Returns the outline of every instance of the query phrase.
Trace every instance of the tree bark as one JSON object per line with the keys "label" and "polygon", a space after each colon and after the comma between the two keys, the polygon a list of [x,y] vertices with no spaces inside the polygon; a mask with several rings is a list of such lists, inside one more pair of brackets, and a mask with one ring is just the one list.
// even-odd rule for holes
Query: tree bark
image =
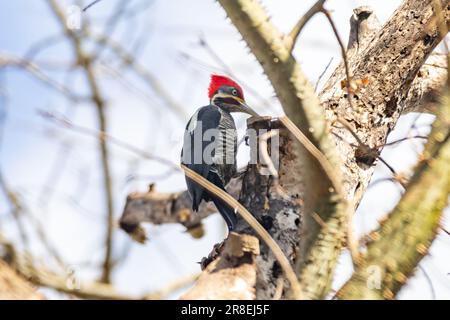
{"label": "tree bark", "polygon": [[406,192],[396,207],[379,229],[371,233],[372,242],[368,245],[366,257],[346,284],[338,293],[338,297],[345,299],[392,299],[411,275],[422,258],[427,254],[428,250],[438,231],[442,214],[449,201],[450,184],[450,101],[448,95],[440,107],[422,159],[418,163],[415,173],[407,187]]}

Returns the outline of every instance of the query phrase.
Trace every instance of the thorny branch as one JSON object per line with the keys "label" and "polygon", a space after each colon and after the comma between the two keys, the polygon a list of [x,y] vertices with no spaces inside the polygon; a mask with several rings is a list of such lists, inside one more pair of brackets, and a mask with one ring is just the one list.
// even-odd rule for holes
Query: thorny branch
{"label": "thorny branch", "polygon": [[[272,23],[267,14],[258,2],[245,0],[235,1],[219,0],[234,25],[242,35],[255,56],[258,60],[272,84],[286,114],[297,127],[301,129],[334,166],[340,167],[340,159],[335,146],[328,134],[329,126],[322,111],[319,100],[315,93],[313,88],[285,44],[285,38]],[[346,223],[345,206],[339,194],[330,191],[331,184],[327,176],[312,156],[299,145],[295,145],[294,153],[302,159],[302,163],[295,169],[302,172],[302,183],[311,187],[306,188],[305,203],[305,220],[312,219],[313,212],[317,213],[326,224],[339,225],[336,233],[330,233],[313,221],[309,224],[303,223],[302,228],[309,229],[302,240],[299,263],[298,267],[303,288],[314,291],[308,281],[314,279],[317,284],[317,273],[314,266],[319,265],[323,266],[324,276],[327,280],[325,286],[331,285],[331,275],[337,260],[324,255],[324,248],[337,248],[341,246],[344,235],[340,226]],[[307,297],[324,293],[313,293],[307,292]],[[336,172],[340,185],[341,181],[340,172]]]}

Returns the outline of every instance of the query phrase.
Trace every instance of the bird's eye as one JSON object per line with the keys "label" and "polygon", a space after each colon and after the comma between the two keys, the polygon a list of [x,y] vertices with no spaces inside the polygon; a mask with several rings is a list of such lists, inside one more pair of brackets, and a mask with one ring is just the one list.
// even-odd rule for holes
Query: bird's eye
{"label": "bird's eye", "polygon": [[237,96],[238,95],[238,91],[236,89],[232,89],[231,91],[232,95]]}

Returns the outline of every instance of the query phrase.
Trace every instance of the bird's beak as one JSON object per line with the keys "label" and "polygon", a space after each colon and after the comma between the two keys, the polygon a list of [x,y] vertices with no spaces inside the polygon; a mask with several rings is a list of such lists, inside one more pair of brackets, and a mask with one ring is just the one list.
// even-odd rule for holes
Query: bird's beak
{"label": "bird's beak", "polygon": [[240,112],[246,113],[251,115],[254,116],[259,116],[259,114],[246,104],[246,103],[243,99],[237,98],[235,96],[235,100],[237,100],[239,102],[240,106]]}
{"label": "bird's beak", "polygon": [[236,107],[236,108],[237,109],[232,112],[239,112],[246,113],[253,116],[259,116],[259,114],[246,104],[246,103],[243,99],[236,96],[220,93],[218,93],[211,99],[212,101],[216,99],[216,98],[220,98],[225,100],[229,102],[227,103]]}

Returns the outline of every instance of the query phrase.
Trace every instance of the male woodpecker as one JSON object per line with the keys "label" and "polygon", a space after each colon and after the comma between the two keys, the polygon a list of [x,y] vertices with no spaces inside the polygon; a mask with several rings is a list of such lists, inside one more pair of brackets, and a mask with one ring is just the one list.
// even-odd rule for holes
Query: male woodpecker
{"label": "male woodpecker", "polygon": [[[256,116],[256,112],[251,109],[245,102],[242,88],[234,81],[224,76],[212,75],[208,91],[208,96],[211,104],[198,109],[188,122],[185,133],[183,147],[181,154],[181,163],[202,176],[223,190],[237,170],[236,165],[237,136],[235,123],[230,112],[241,112]],[[226,222],[229,230],[233,230],[237,219],[234,210],[222,200],[193,181],[186,177],[187,188],[192,199],[192,210],[197,211],[202,200],[213,201],[216,207]]]}

